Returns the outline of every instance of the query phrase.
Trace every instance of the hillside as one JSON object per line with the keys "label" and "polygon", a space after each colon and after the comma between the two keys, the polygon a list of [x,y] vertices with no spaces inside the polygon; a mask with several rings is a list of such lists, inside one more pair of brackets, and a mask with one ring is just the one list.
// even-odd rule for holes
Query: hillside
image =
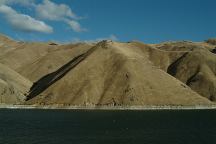
{"label": "hillside", "polygon": [[14,104],[18,104],[23,103],[26,99],[26,95],[24,94],[28,92],[28,91],[32,85],[32,84],[30,81],[23,77],[21,75],[7,67],[6,67],[1,64],[0,65],[0,103],[4,103],[9,104],[13,103]]}
{"label": "hillside", "polygon": [[[0,45],[0,62],[5,71],[2,67],[0,73],[6,78],[15,85],[8,84],[8,89],[13,88],[17,90],[14,94],[6,93],[3,99],[7,100],[7,96],[15,100],[13,102],[8,99],[7,103],[14,103],[18,96],[24,98],[18,102],[23,104],[46,105],[52,105],[56,104],[68,106],[70,105],[93,106],[116,106],[114,105],[123,106],[170,105],[208,105],[216,103],[216,63],[215,46],[213,40],[199,43],[182,41],[183,42],[170,42],[158,44],[144,44],[140,42],[130,42],[126,43],[107,41],[103,41],[96,44],[94,43],[58,44],[54,43],[18,42],[12,40],[2,35],[0,41],[5,45]],[[6,84],[1,84],[0,92]],[[14,79],[19,77],[19,80]],[[9,75],[7,71],[11,72]]]}

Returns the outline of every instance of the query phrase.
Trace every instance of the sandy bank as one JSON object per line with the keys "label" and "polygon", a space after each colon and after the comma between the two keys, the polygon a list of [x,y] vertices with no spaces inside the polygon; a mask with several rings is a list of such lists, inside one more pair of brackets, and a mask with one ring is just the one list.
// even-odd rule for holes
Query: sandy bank
{"label": "sandy bank", "polygon": [[68,110],[209,110],[216,110],[216,105],[207,105],[189,106],[69,106],[51,105],[40,106],[38,105],[12,105],[0,104],[0,109],[48,109],[53,110],[57,109]]}

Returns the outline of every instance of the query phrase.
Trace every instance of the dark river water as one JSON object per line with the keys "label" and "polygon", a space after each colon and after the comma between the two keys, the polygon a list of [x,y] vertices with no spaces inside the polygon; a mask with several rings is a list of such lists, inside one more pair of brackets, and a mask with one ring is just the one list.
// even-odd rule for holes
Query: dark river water
{"label": "dark river water", "polygon": [[108,111],[100,110],[96,111],[90,110],[12,110],[0,109],[0,144],[216,144],[216,110],[177,110],[143,111]]}

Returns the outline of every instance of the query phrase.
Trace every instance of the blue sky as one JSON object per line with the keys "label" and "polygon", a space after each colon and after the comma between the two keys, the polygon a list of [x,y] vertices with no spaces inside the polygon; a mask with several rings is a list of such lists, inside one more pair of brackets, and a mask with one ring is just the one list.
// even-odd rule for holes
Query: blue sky
{"label": "blue sky", "polygon": [[216,21],[215,16],[216,12],[215,8],[216,2],[215,0],[0,0],[0,33],[6,34],[15,39],[29,41],[47,41],[52,40],[61,42],[82,41],[91,41],[105,39],[111,39],[121,41],[139,40],[148,43],[156,43],[166,41],[188,40],[197,41],[202,41],[209,38],[216,37]]}

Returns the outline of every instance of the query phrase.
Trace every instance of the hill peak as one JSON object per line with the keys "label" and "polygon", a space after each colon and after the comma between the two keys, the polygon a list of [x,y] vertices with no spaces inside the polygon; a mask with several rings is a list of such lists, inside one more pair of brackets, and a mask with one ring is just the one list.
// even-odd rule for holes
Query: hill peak
{"label": "hill peak", "polygon": [[[129,42],[127,43],[104,40],[97,43],[59,44],[53,42],[49,43],[41,43],[37,42],[27,43],[17,43],[12,41],[3,35],[2,37],[5,41],[4,48],[0,48],[0,63],[9,68],[12,74],[8,75],[3,72],[4,77],[0,77],[0,82],[2,82],[2,87],[0,87],[0,92],[4,92],[5,88],[9,90],[15,88],[19,93],[13,96],[25,98],[22,104],[46,105],[62,105],[66,106],[70,105],[91,106],[129,106],[164,105],[210,105],[216,103],[216,80],[215,76],[216,72],[216,63],[215,46],[209,43],[183,42],[172,42],[157,44],[145,44],[141,42]],[[17,81],[13,80],[18,74],[21,75]],[[24,93],[23,88],[22,84],[26,84]],[[12,102],[6,100],[7,98],[5,94],[4,98],[6,102]],[[17,98],[10,98],[16,101]],[[31,82],[33,85],[29,89]],[[5,82],[5,78],[7,81],[9,85]]]}

